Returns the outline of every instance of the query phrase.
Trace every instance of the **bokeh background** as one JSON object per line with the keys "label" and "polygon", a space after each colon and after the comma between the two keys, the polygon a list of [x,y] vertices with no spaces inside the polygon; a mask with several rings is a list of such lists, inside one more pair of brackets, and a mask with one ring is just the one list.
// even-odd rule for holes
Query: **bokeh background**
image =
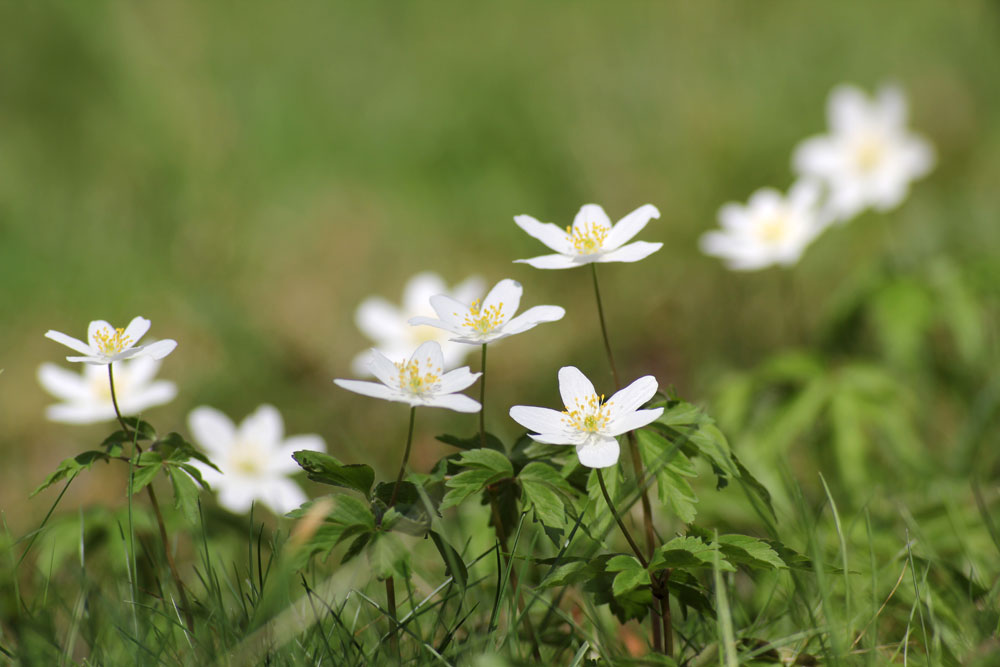
{"label": "bokeh background", "polygon": [[[38,523],[50,500],[26,496],[60,459],[97,444],[109,427],[48,424],[42,417],[47,398],[34,377],[39,363],[60,360],[66,350],[41,336],[49,328],[81,336],[91,318],[123,323],[138,313],[152,319],[154,335],[180,341],[160,373],[182,387],[176,401],[147,415],[162,430],[182,429],[189,409],[208,403],[239,419],[265,401],[281,408],[290,433],[320,432],[336,456],[392,471],[405,430],[406,408],[342,392],[330,380],[350,376],[350,359],[368,344],[352,322],[357,304],[373,293],[398,303],[406,279],[421,270],[437,270],[451,285],[475,273],[491,284],[508,276],[525,284],[524,304],[559,303],[569,311],[565,320],[505,342],[491,353],[489,428],[510,436],[518,429],[505,415],[511,403],[555,404],[557,368],[570,362],[601,378],[606,371],[587,274],[539,271],[510,261],[544,252],[511,221],[516,213],[568,225],[581,203],[600,202],[614,219],[647,202],[663,212],[641,235],[665,248],[639,265],[608,265],[602,275],[611,331],[625,377],[651,373],[693,402],[710,405],[725,377],[785,347],[806,345],[822,334],[828,305],[888,260],[976,268],[988,293],[1000,258],[1000,6],[996,2],[538,3],[210,3],[187,0],[168,3],[0,2],[0,425],[0,507],[16,535]],[[743,201],[758,187],[791,185],[790,155],[799,140],[825,130],[825,97],[835,84],[852,81],[870,90],[886,80],[900,82],[910,98],[911,125],[935,145],[939,164],[888,217],[869,214],[826,234],[792,270],[734,274],[698,252],[697,241],[726,201]],[[426,410],[420,415],[414,468],[437,457],[433,434],[474,429],[468,417]],[[75,482],[70,504],[123,501],[121,488],[96,471]],[[995,318],[985,317],[987,350],[996,351]]]}

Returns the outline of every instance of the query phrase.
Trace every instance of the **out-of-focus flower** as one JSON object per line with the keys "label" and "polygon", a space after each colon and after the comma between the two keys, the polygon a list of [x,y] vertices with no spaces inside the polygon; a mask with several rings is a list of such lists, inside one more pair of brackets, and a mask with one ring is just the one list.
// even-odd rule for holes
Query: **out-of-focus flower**
{"label": "out-of-focus flower", "polygon": [[[46,417],[51,421],[67,423],[95,423],[114,420],[116,415],[111,398],[108,374],[103,367],[89,364],[82,367],[82,373],[76,373],[51,363],[43,363],[36,374],[43,389],[64,402],[48,406],[46,410]],[[126,415],[137,415],[149,408],[167,403],[176,396],[177,388],[173,382],[154,379],[161,362],[149,357],[137,357],[132,359],[114,362],[112,366],[114,372],[116,396],[121,412]]]}
{"label": "out-of-focus flower", "polygon": [[168,339],[160,340],[145,346],[135,345],[150,328],[150,320],[139,316],[132,319],[126,328],[114,328],[107,321],[99,320],[90,322],[86,343],[60,332],[52,330],[47,331],[45,336],[80,353],[85,356],[76,356],[66,357],[67,361],[101,365],[106,365],[113,362],[138,356],[147,356],[157,360],[162,359],[173,351],[177,345],[176,341]]}
{"label": "out-of-focus flower", "polygon": [[468,367],[462,367],[443,374],[444,362],[440,345],[435,340],[422,343],[406,362],[393,362],[376,350],[372,350],[370,361],[370,371],[380,382],[337,379],[333,380],[338,386],[353,392],[386,400],[406,403],[412,406],[442,407],[461,412],[478,412],[481,408],[481,403],[467,396],[456,393],[472,385],[482,373],[471,373]]}
{"label": "out-of-focus flower", "polygon": [[659,218],[659,211],[649,203],[631,212],[614,225],[600,205],[587,204],[581,207],[572,225],[563,229],[552,223],[542,223],[528,215],[514,216],[515,223],[526,232],[557,253],[516,261],[542,269],[567,269],[594,262],[636,262],[648,256],[662,247],[662,243],[636,242],[624,245],[643,229],[652,218]]}
{"label": "out-of-focus flower", "polygon": [[188,423],[193,439],[199,444],[219,470],[196,461],[190,462],[200,470],[204,479],[216,491],[219,504],[233,513],[242,514],[247,512],[255,501],[266,506],[276,514],[284,514],[302,505],[307,498],[299,486],[287,477],[301,470],[291,455],[294,451],[305,450],[325,452],[326,446],[322,437],[313,434],[285,437],[283,420],[277,409],[269,405],[262,405],[237,427],[229,417],[214,408],[204,406],[196,408],[189,414]]}
{"label": "out-of-focus flower", "polygon": [[700,240],[701,249],[706,254],[722,258],[729,269],[745,271],[761,269],[775,264],[789,266],[797,263],[805,249],[826,227],[820,216],[819,203],[820,188],[815,182],[799,181],[790,190],[786,197],[772,188],[763,188],[753,194],[746,205],[728,203],[719,210],[718,218],[721,229],[705,233]]}
{"label": "out-of-focus flower", "polygon": [[911,181],[926,175],[934,165],[934,152],[931,143],[907,131],[907,104],[902,90],[896,85],[883,86],[875,98],[870,98],[860,89],[851,85],[839,85],[829,95],[827,111],[830,134],[807,138],[794,151],[793,166],[800,175],[818,179],[829,187],[828,205],[833,215],[842,223],[869,207],[883,212],[898,206],[907,196]]}
{"label": "out-of-focus flower", "polygon": [[[445,294],[463,303],[469,303],[481,297],[485,288],[484,282],[479,277],[471,277],[450,290],[441,277],[433,272],[423,272],[413,276],[405,286],[401,306],[397,306],[380,297],[369,297],[360,304],[355,315],[356,324],[361,331],[374,342],[374,348],[393,361],[404,361],[413,350],[423,342],[434,340],[441,344],[446,366],[451,367],[463,361],[470,350],[467,346],[450,343],[448,332],[425,326],[413,327],[407,322],[414,317],[435,315],[429,301],[434,295]],[[355,357],[352,363],[352,371],[360,376],[369,374],[370,350],[366,350]]]}
{"label": "out-of-focus flower", "polygon": [[558,445],[574,445],[581,464],[593,468],[606,468],[617,463],[620,451],[616,436],[649,424],[662,414],[663,408],[639,410],[655,393],[659,384],[653,376],[643,376],[605,400],[597,395],[593,385],[585,375],[575,367],[568,366],[560,369],[558,376],[561,397],[566,409],[562,412],[540,407],[514,405],[509,412],[512,419],[534,433],[528,433],[531,438],[542,443]]}
{"label": "out-of-focus flower", "polygon": [[457,300],[445,294],[435,295],[430,301],[439,318],[417,317],[409,319],[410,325],[427,325],[447,331],[454,335],[450,340],[455,342],[478,345],[488,343],[532,329],[538,324],[560,320],[565,314],[563,307],[548,305],[534,306],[515,318],[514,315],[519,307],[523,289],[519,282],[506,278],[495,285],[482,301],[476,300],[469,304]]}

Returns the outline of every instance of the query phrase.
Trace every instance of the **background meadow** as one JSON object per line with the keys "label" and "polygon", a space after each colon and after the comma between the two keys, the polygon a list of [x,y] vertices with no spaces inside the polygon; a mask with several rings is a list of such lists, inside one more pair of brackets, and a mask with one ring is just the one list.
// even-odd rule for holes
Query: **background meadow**
{"label": "background meadow", "polygon": [[[983,2],[703,3],[509,3],[499,6],[312,3],[280,8],[273,4],[0,2],[0,312],[6,313],[0,335],[0,509],[13,536],[36,528],[56,494],[26,497],[59,461],[99,442],[109,429],[46,423],[35,369],[44,361],[60,361],[64,350],[41,336],[49,328],[79,335],[91,318],[123,323],[138,313],[153,320],[153,334],[180,342],[159,373],[181,387],[177,400],[148,414],[164,430],[181,429],[191,408],[209,403],[239,420],[265,401],[281,409],[289,433],[320,433],[340,460],[370,463],[386,478],[394,472],[406,426],[406,410],[335,389],[333,377],[351,377],[350,360],[369,344],[354,325],[354,309],[370,294],[398,303],[407,278],[422,270],[436,270],[450,285],[477,274],[490,285],[507,276],[525,285],[524,305],[560,304],[567,318],[492,349],[487,427],[510,440],[522,430],[504,414],[511,404],[553,405],[558,367],[571,363],[611,389],[588,279],[582,272],[548,272],[510,263],[540,250],[511,220],[520,212],[565,225],[585,201],[601,203],[614,221],[646,201],[663,213],[641,236],[666,245],[647,261],[603,269],[603,289],[619,366],[627,378],[649,373],[717,418],[735,450],[779,500],[800,548],[807,552],[814,520],[831,561],[840,559],[820,472],[851,527],[846,540],[868,566],[865,509],[887,560],[915,535],[930,578],[941,575],[935,643],[949,660],[995,654],[996,605],[948,597],[947,590],[994,587],[1000,568],[986,516],[1000,517],[998,456],[1000,243],[1000,4]],[[826,95],[839,82],[853,82],[870,91],[884,81],[897,81],[908,94],[911,127],[935,145],[937,165],[896,211],[869,213],[824,234],[793,269],[736,274],[698,251],[697,237],[716,225],[716,210],[765,186],[789,187],[791,151],[801,139],[824,131]],[[715,492],[710,475],[698,481],[701,521],[754,534],[763,528],[732,491]],[[473,432],[475,416],[422,411],[411,466],[419,472],[451,449],[433,440],[439,432]],[[123,506],[122,471],[100,465],[76,481],[58,512],[96,505]],[[900,570],[877,570],[868,596],[884,599]],[[981,492],[978,507],[969,483],[973,471]]]}

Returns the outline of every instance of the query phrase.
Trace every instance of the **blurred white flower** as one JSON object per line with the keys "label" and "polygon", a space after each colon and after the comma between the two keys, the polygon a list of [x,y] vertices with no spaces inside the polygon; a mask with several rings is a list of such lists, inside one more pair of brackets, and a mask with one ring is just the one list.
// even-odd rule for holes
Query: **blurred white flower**
{"label": "blurred white flower", "polygon": [[656,392],[658,384],[654,376],[643,376],[605,400],[597,395],[593,385],[585,375],[575,367],[568,366],[560,369],[558,376],[561,398],[567,410],[560,412],[542,407],[512,406],[509,415],[518,423],[536,433],[528,433],[531,438],[542,443],[558,445],[574,445],[581,464],[593,468],[611,467],[618,461],[620,450],[616,437],[650,423],[662,415],[663,409],[639,410]]}
{"label": "blurred white flower", "polygon": [[301,506],[308,499],[300,487],[288,477],[301,470],[291,454],[298,450],[326,451],[325,441],[319,436],[314,434],[285,437],[282,417],[274,406],[262,405],[237,427],[224,413],[207,406],[197,407],[188,416],[188,426],[193,437],[220,471],[196,461],[189,462],[198,468],[205,480],[217,494],[219,505],[234,513],[242,514],[247,512],[255,501],[266,506],[276,514],[282,515]]}
{"label": "blurred white flower", "polygon": [[746,271],[761,269],[775,264],[790,266],[797,262],[806,248],[825,228],[825,220],[821,219],[819,208],[820,187],[814,182],[800,181],[791,188],[786,196],[771,188],[763,188],[753,194],[746,205],[729,203],[720,208],[717,218],[722,229],[707,232],[700,239],[701,250],[706,254],[722,258],[729,269]]}
{"label": "blurred white flower", "polygon": [[[83,366],[82,373],[73,372],[51,363],[44,363],[38,369],[37,376],[42,387],[51,394],[64,402],[46,407],[46,417],[51,421],[67,423],[96,423],[117,419],[111,398],[108,374],[103,367],[89,364]],[[154,379],[161,362],[149,357],[137,357],[132,359],[114,362],[112,366],[114,371],[116,394],[120,409],[124,415],[138,415],[148,408],[168,403],[177,395],[177,388],[173,382]]]}
{"label": "blurred white flower", "polygon": [[429,301],[440,319],[428,317],[416,317],[409,320],[410,325],[427,325],[447,331],[456,336],[449,339],[454,342],[481,345],[533,329],[539,323],[557,321],[565,315],[565,310],[558,306],[547,305],[532,307],[517,317],[513,317],[519,307],[523,289],[519,282],[505,278],[495,285],[481,302],[477,299],[469,305],[444,294],[434,295]]}
{"label": "blurred white flower", "polygon": [[[413,276],[405,286],[401,306],[397,306],[380,297],[370,297],[363,301],[356,310],[355,321],[360,331],[374,342],[374,348],[393,361],[404,361],[413,350],[423,342],[434,340],[441,344],[445,365],[451,367],[461,363],[470,351],[469,347],[448,342],[449,334],[444,331],[424,326],[415,327],[408,324],[409,320],[414,317],[435,315],[429,301],[434,295],[445,294],[463,303],[469,303],[481,297],[485,288],[483,280],[477,277],[471,277],[449,290],[442,277],[432,272],[423,272]],[[366,350],[353,358],[352,371],[358,375],[369,375],[370,350]]]}
{"label": "blurred white flower", "polygon": [[413,406],[441,407],[461,412],[478,412],[481,408],[480,403],[467,396],[455,393],[464,390],[474,383],[481,373],[471,373],[468,367],[462,367],[446,373],[442,372],[444,365],[441,347],[435,340],[421,344],[407,362],[393,362],[376,350],[372,350],[370,361],[370,371],[380,382],[373,382],[339,379],[334,380],[335,384],[352,392],[396,402],[403,402]]}
{"label": "blurred white flower", "polygon": [[581,207],[572,225],[563,229],[552,223],[542,223],[528,215],[514,216],[515,223],[531,236],[539,240],[557,253],[516,261],[542,269],[568,269],[594,262],[636,262],[648,256],[662,247],[662,243],[652,243],[640,241],[624,245],[643,229],[651,219],[659,218],[659,212],[654,206],[647,204],[631,212],[614,225],[600,205],[587,204]]}
{"label": "blurred white flower", "polygon": [[828,206],[835,217],[843,223],[870,206],[881,212],[897,207],[907,196],[910,182],[927,174],[935,163],[933,148],[929,142],[907,131],[907,104],[902,90],[896,85],[883,86],[875,98],[870,98],[860,89],[851,85],[839,85],[829,95],[827,111],[830,134],[807,138],[794,151],[793,166],[800,175],[819,179],[829,187]]}
{"label": "blurred white flower", "polygon": [[126,328],[114,328],[107,321],[99,320],[90,322],[86,343],[58,331],[50,330],[44,336],[85,355],[66,357],[67,361],[101,365],[106,365],[113,362],[138,356],[147,356],[157,360],[162,359],[173,351],[177,345],[176,341],[168,339],[160,340],[145,346],[135,345],[150,328],[150,320],[139,316],[132,319]]}

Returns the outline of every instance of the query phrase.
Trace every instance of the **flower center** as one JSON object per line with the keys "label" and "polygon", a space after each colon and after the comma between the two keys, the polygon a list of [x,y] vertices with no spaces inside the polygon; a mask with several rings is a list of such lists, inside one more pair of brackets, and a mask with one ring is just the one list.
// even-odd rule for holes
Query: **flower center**
{"label": "flower center", "polygon": [[237,473],[247,476],[261,476],[265,471],[264,457],[259,446],[254,443],[236,442],[229,455],[229,463],[232,470]]}
{"label": "flower center", "polygon": [[782,215],[778,215],[765,220],[758,225],[756,232],[759,239],[766,244],[775,244],[780,242],[787,236],[789,227],[787,218]]}
{"label": "flower center", "polygon": [[596,223],[586,223],[577,227],[567,226],[566,231],[575,249],[578,254],[587,255],[593,254],[601,250],[605,239],[610,229]]}
{"label": "flower center", "polygon": [[406,362],[394,362],[399,374],[398,378],[400,389],[418,395],[423,395],[434,391],[440,379],[441,368],[431,369],[431,359],[428,357],[426,371],[417,360]]}
{"label": "flower center", "polygon": [[131,342],[131,338],[124,335],[124,329],[120,328],[116,328],[113,333],[107,329],[99,330],[94,333],[95,341],[100,352],[109,356],[119,353],[125,349]]}
{"label": "flower center", "polygon": [[886,151],[885,142],[879,137],[872,135],[867,135],[860,140],[855,147],[853,158],[858,169],[865,172],[869,172],[874,170],[880,166],[884,160]]}
{"label": "flower center", "polygon": [[479,300],[475,300],[470,307],[469,311],[466,315],[462,325],[481,333],[488,333],[499,327],[502,323],[502,315],[503,301],[484,310],[483,311]]}
{"label": "flower center", "polygon": [[603,394],[599,397],[593,394],[585,401],[578,401],[574,409],[570,409],[567,405],[567,410],[563,411],[563,421],[575,430],[587,432],[597,432],[606,427],[610,419],[610,409],[612,402],[605,403]]}

